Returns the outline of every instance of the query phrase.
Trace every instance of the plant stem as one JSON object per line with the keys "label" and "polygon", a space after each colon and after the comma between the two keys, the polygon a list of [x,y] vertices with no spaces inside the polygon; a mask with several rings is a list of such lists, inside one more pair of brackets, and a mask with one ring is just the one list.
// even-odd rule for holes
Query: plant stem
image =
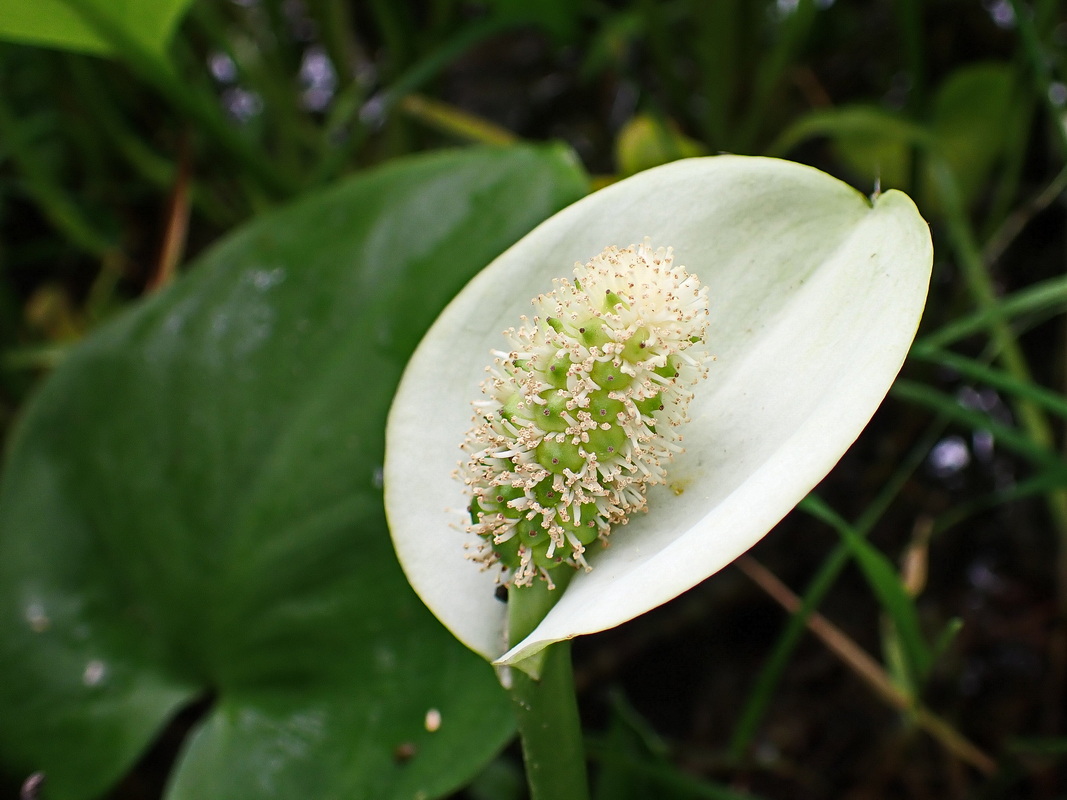
{"label": "plant stem", "polygon": [[449,64],[473,46],[499,33],[514,24],[506,20],[487,20],[467,26],[407,68],[386,88],[361,107],[353,106],[351,111],[354,118],[350,120],[335,119],[331,127],[335,130],[350,121],[357,126],[342,144],[329,146],[329,153],[324,156],[312,179],[313,186],[324,183],[338,175],[369,137],[375,128],[385,122],[395,107],[403,98],[434,78]]}
{"label": "plant stem", "polygon": [[1054,81],[1049,58],[1044,54],[1034,20],[1029,9],[1023,7],[1019,0],[1009,0],[1023,47],[1029,64],[1035,95],[1042,100],[1047,110],[1061,153],[1067,155],[1067,132],[1059,121],[1062,110],[1053,99],[1049,92],[1049,88]]}
{"label": "plant stem", "polygon": [[[539,654],[540,678],[535,678],[517,668],[512,668],[510,693],[514,702],[517,724],[521,739],[531,800],[588,800],[589,796],[582,731],[575,694],[569,641],[552,644]],[[509,591],[509,642],[514,645],[526,637],[556,602],[564,587],[549,590],[544,582],[536,581],[529,587],[512,587]]]}
{"label": "plant stem", "polygon": [[[840,543],[833,550],[807,588],[801,604],[793,614],[771,653],[758,674],[730,740],[730,756],[739,760],[754,738],[792,653],[804,633],[808,619],[828,593],[839,575],[850,561],[851,554],[845,544]],[[861,537],[866,537],[907,482],[914,471],[920,466],[934,444],[941,435],[948,418],[941,414],[930,424],[884,484],[878,495],[852,526]]]}
{"label": "plant stem", "polygon": [[780,23],[775,45],[758,63],[745,116],[734,142],[738,153],[754,152],[756,141],[766,122],[766,118],[780,84],[814,26],[814,20],[818,10],[813,0],[798,0],[797,4]]}
{"label": "plant stem", "polygon": [[442,102],[417,93],[412,93],[402,98],[399,103],[400,110],[410,117],[448,135],[479,144],[498,146],[505,146],[519,142],[519,137],[510,131],[492,122]]}
{"label": "plant stem", "polygon": [[4,142],[9,157],[21,173],[26,193],[35,201],[42,213],[69,242],[83,251],[100,258],[118,250],[117,243],[96,226],[90,215],[53,178],[39,157],[37,150],[29,140],[28,126],[20,124],[18,114],[6,104],[4,95],[0,94],[0,137]]}
{"label": "plant stem", "polygon": [[[910,714],[915,723],[955,756],[987,776],[993,775],[997,769],[996,762],[957,731],[947,722],[920,704],[918,700],[896,686],[878,663],[835,626],[818,613],[814,612],[807,617],[806,626],[862,680],[887,703],[902,712]],[[803,602],[769,571],[749,556],[742,556],[736,563],[739,569],[791,614],[796,614]]]}
{"label": "plant stem", "polygon": [[109,14],[88,3],[78,3],[71,6],[86,23],[121,55],[129,67],[143,80],[149,83],[182,113],[190,117],[266,188],[280,195],[291,195],[300,187],[295,179],[278,171],[272,161],[256,148],[222,116],[214,99],[198,92],[176,74],[170,62],[160,53],[152,52],[130,34]]}
{"label": "plant stem", "polygon": [[[985,311],[995,309],[999,302],[990,276],[968,220],[955,179],[943,158],[932,153],[931,163],[936,185],[943,201],[950,242],[955,251],[957,264],[978,310]],[[1049,492],[1045,500],[1059,539],[1056,576],[1058,606],[1061,614],[1067,612],[1067,491]],[[1028,366],[1019,343],[1004,319],[994,318],[989,333],[998,360],[1009,374],[1020,382],[1032,382]],[[1015,405],[1023,431],[1044,450],[1055,452],[1055,439],[1049,422],[1041,410],[1031,403],[1020,401]]]}

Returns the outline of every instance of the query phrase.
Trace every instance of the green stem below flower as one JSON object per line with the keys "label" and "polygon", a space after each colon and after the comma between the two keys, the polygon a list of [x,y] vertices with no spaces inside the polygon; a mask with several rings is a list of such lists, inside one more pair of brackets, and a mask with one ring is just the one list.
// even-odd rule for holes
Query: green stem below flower
{"label": "green stem below flower", "polygon": [[[522,744],[531,800],[588,800],[589,796],[582,731],[575,694],[569,641],[554,643],[537,655],[540,678],[535,678],[516,667],[511,668],[511,694]],[[573,572],[568,567],[562,567],[556,589],[549,590],[543,581],[535,580],[532,586],[512,587],[509,591],[509,641],[513,645],[525,638],[544,617],[561,595]]]}

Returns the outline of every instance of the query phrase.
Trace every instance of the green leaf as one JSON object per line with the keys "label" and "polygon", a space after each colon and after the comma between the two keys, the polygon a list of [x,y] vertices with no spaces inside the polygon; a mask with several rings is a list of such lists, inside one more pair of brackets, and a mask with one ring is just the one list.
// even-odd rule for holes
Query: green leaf
{"label": "green leaf", "polygon": [[[886,188],[910,189],[910,174],[912,166],[912,150],[906,137],[910,132],[897,117],[879,109],[858,107],[843,109],[833,144],[838,157],[859,177]],[[866,129],[861,125],[852,126],[848,124],[858,122],[866,118],[873,124]]]}
{"label": "green leaf", "polygon": [[646,113],[632,118],[623,127],[616,140],[615,155],[620,176],[625,177],[650,168],[683,158],[706,155],[707,151],[701,143],[684,135],[674,122],[665,122]]}
{"label": "green leaf", "polygon": [[[988,62],[968,66],[955,70],[940,87],[934,99],[930,123],[930,129],[937,146],[955,177],[965,202],[969,204],[976,200],[994,165],[1002,155],[1013,128],[1024,121],[1018,83],[1013,66],[1006,63]],[[934,181],[928,168],[924,176],[924,196],[932,203],[938,202]]]}
{"label": "green leaf", "polygon": [[[477,150],[397,161],[250,224],[205,255],[187,277],[87,339],[49,379],[23,417],[10,449],[0,491],[0,757],[13,775],[45,770],[50,800],[96,797],[125,772],[179,707],[207,697],[211,707],[195,727],[169,786],[168,798],[433,797],[467,781],[512,733],[511,712],[489,666],[456,643],[423,608],[399,572],[386,531],[379,480],[385,414],[404,363],[431,320],[468,278],[529,228],[586,190],[569,150],[551,147]],[[429,733],[424,720],[432,708],[441,714],[440,729]]]}
{"label": "green leaf", "polygon": [[[101,55],[115,55],[115,44],[105,27],[115,26],[150,52],[161,54],[184,13],[192,0],[4,0],[0,5],[0,39]],[[108,24],[101,28],[101,19]]]}
{"label": "green leaf", "polygon": [[910,169],[910,151],[913,146],[930,147],[931,137],[925,129],[878,107],[856,105],[810,112],[786,129],[769,149],[772,154],[784,154],[805,140],[817,136],[826,136],[831,138],[838,156],[861,179],[873,182],[878,179],[884,188],[907,188]]}
{"label": "green leaf", "polygon": [[974,334],[994,330],[998,323],[1020,317],[1026,318],[1015,323],[1015,327],[1032,327],[1036,321],[1041,321],[1067,310],[1067,278],[1061,276],[1034,283],[1016,292],[999,298],[996,303],[986,308],[981,308],[967,315],[956,318],[918,340],[917,347],[926,352],[933,348],[943,348]]}
{"label": "green leaf", "polygon": [[931,158],[943,158],[959,186],[964,203],[975,201],[1009,140],[1014,128],[1026,121],[1018,98],[1017,79],[1013,66],[989,61],[956,70],[940,87],[933,101],[929,121],[921,126],[881,108],[857,105],[810,112],[785,130],[768,151],[773,154],[783,154],[806,139],[821,135],[830,137],[838,157],[863,180],[880,180],[882,187],[908,188],[912,166],[912,152],[917,148],[927,157],[922,166],[923,208],[940,208],[942,202],[935,188]]}
{"label": "green leaf", "polygon": [[582,9],[582,5],[568,0],[539,0],[533,3],[522,0],[486,0],[485,4],[498,19],[512,23],[526,24],[538,27],[550,34],[559,42],[568,42],[574,39],[577,31]]}
{"label": "green leaf", "polygon": [[907,592],[897,571],[886,557],[868,542],[850,525],[816,495],[809,495],[801,504],[801,508],[835,529],[863,572],[868,584],[893,624],[895,637],[898,641],[906,672],[906,685],[900,687],[914,697],[925,678],[933,661],[932,652],[925,639],[914,600]]}

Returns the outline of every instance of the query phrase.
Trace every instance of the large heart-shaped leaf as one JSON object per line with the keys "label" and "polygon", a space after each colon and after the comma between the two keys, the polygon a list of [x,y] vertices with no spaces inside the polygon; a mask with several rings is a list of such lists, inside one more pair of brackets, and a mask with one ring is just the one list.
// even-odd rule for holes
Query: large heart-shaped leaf
{"label": "large heart-shaped leaf", "polygon": [[[473,151],[418,158],[377,170],[249,225],[205,256],[186,278],[101,330],[77,348],[38,393],[12,442],[0,491],[0,756],[13,773],[47,772],[49,799],[95,797],[124,773],[175,711],[197,698],[213,699],[178,763],[169,798],[415,797],[439,795],[469,778],[511,732],[510,713],[489,666],[461,646],[424,610],[396,566],[384,521],[380,484],[385,414],[405,360],[441,308],[472,275],[533,225],[585,191],[583,178],[566,150],[523,148]],[[440,712],[440,729],[427,731],[428,710]]]}
{"label": "large heart-shaped leaf", "polygon": [[114,32],[137,43],[152,53],[161,54],[191,0],[4,0],[0,5],[0,38],[88,53],[111,55],[115,50]]}

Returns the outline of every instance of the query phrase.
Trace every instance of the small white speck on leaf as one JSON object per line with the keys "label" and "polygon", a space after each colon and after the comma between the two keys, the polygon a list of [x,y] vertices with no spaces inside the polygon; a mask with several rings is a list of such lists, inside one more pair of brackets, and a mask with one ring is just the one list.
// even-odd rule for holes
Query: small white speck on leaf
{"label": "small white speck on leaf", "polygon": [[100,660],[95,659],[88,662],[85,667],[83,674],[83,683],[88,687],[94,687],[99,685],[103,680],[106,674],[106,665]]}
{"label": "small white speck on leaf", "polygon": [[424,722],[426,730],[431,733],[435,732],[440,728],[442,720],[441,714],[439,710],[435,708],[432,708],[427,711]]}
{"label": "small white speck on leaf", "polygon": [[31,629],[37,633],[41,633],[47,630],[51,627],[51,620],[47,615],[43,605],[39,602],[34,601],[27,605],[25,611],[25,618]]}

